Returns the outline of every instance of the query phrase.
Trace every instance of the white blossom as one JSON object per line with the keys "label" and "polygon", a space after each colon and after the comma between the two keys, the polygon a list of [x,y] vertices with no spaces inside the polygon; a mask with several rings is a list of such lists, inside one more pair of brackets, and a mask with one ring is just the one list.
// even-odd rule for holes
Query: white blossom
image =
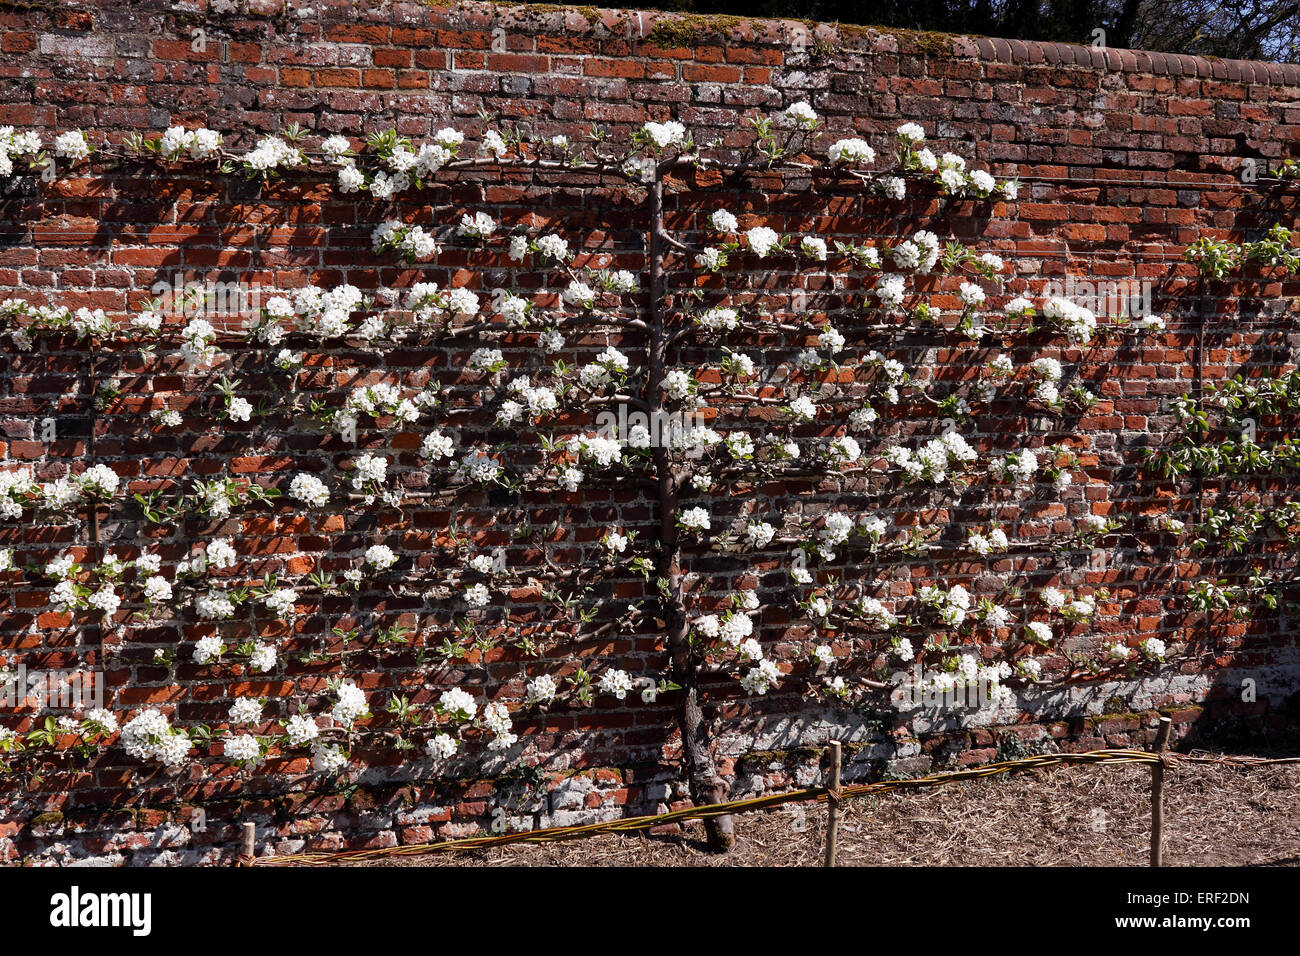
{"label": "white blossom", "polygon": [[477,711],[477,706],[473,697],[465,691],[459,688],[453,688],[442,693],[439,700],[440,706],[444,711],[454,718],[465,721],[469,721],[473,719]]}
{"label": "white blossom", "polygon": [[770,660],[763,660],[745,674],[741,682],[743,689],[750,695],[765,695],[769,689],[777,684],[781,676],[780,671],[776,663]]}
{"label": "white blossom", "polygon": [[597,685],[602,693],[613,695],[620,700],[625,699],[629,691],[633,689],[633,682],[626,671],[618,669],[606,670]]}
{"label": "white blossom", "polygon": [[382,571],[392,567],[397,562],[397,556],[389,546],[382,544],[374,544],[366,550],[364,557],[366,563],[377,570]]}
{"label": "white blossom", "polygon": [[805,101],[799,101],[789,106],[779,114],[784,121],[791,124],[810,128],[818,123],[818,115],[812,107]]}
{"label": "white blossom", "polygon": [[339,685],[337,691],[337,700],[331,712],[332,717],[344,727],[351,727],[356,721],[369,715],[369,709],[364,692],[352,680],[344,680]]}
{"label": "white blossom", "polygon": [[90,156],[90,148],[83,131],[73,130],[64,133],[55,138],[54,151],[56,156],[70,160],[75,163]]}
{"label": "white blossom", "polygon": [[739,224],[737,218],[726,209],[718,209],[713,212],[710,217],[710,224],[716,231],[726,234],[733,234],[738,232]]}
{"label": "white blossom", "polygon": [[263,708],[262,702],[255,698],[239,698],[234,701],[229,710],[228,717],[232,724],[248,724],[257,723],[262,720]]}
{"label": "white blossom", "polygon": [[285,723],[285,732],[291,746],[303,746],[316,740],[319,736],[319,729],[315,720],[306,715],[299,714],[290,717]]}
{"label": "white blossom", "polygon": [[435,760],[443,760],[455,754],[459,746],[458,741],[446,733],[437,733],[426,742],[426,753]]}
{"label": "white blossom", "polygon": [[750,249],[760,258],[765,258],[778,245],[780,237],[774,230],[764,226],[756,226],[747,231],[746,238]]}
{"label": "white blossom", "polygon": [[329,502],[329,492],[325,484],[313,475],[306,473],[299,473],[292,479],[289,490],[291,497],[312,507],[322,507]]}
{"label": "white blossom", "polygon": [[844,163],[865,165],[875,162],[875,151],[867,142],[859,138],[847,138],[836,141],[828,150],[829,159],[834,163]]}

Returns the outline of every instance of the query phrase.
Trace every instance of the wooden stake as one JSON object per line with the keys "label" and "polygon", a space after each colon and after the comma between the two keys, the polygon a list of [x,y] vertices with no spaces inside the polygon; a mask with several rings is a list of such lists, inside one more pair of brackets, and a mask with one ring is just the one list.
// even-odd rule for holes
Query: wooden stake
{"label": "wooden stake", "polygon": [[[1164,810],[1163,801],[1164,765],[1163,761],[1152,764],[1152,813],[1150,867],[1162,867]],[[1172,723],[1170,717],[1161,717],[1153,752],[1163,756],[1168,744]]]}
{"label": "wooden stake", "polygon": [[240,858],[240,865],[251,866],[255,857],[255,843],[256,827],[255,823],[247,822],[242,825],[243,832],[242,835],[242,850]]}
{"label": "wooden stake", "polygon": [[836,859],[839,817],[839,794],[841,783],[841,741],[834,740],[829,742],[829,748],[831,761],[828,806],[828,826],[825,850],[825,867],[834,867]]}

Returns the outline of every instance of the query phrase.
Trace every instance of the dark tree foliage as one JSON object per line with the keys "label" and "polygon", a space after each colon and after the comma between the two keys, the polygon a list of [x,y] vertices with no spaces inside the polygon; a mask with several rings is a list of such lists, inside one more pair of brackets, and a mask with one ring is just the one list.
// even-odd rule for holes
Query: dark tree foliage
{"label": "dark tree foliage", "polygon": [[1300,62],[1300,0],[1039,0],[879,0],[875,3],[858,0],[666,0],[658,4],[628,4],[634,8],[658,9],[689,13],[800,19],[1013,38],[1091,44],[1097,41],[1111,47],[1248,59]]}

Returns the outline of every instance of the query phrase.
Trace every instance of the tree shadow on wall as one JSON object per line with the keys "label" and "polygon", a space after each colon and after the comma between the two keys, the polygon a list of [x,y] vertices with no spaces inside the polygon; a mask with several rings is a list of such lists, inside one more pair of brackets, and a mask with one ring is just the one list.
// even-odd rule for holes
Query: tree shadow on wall
{"label": "tree shadow on wall", "polygon": [[[1184,751],[1191,749],[1272,759],[1300,756],[1300,655],[1292,648],[1280,655],[1263,650],[1241,655],[1241,659],[1226,669],[1217,672],[1203,703],[1199,705],[1183,739],[1178,742],[1176,749]],[[1292,618],[1286,622],[1289,630],[1300,624],[1300,619]]]}

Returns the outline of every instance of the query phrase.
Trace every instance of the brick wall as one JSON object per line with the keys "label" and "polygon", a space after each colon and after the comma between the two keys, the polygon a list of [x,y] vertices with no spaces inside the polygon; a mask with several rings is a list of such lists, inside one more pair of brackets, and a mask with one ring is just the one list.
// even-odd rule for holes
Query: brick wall
{"label": "brick wall", "polygon": [[[1173,712],[1184,736],[1222,712],[1283,727],[1300,660],[1284,611],[1212,626],[1186,613],[1181,594],[1200,577],[1244,578],[1252,558],[1287,566],[1285,549],[1243,557],[1192,554],[1185,541],[1151,532],[1143,517],[1171,508],[1188,517],[1242,486],[1161,482],[1141,468],[1141,451],[1176,429],[1168,400],[1204,380],[1291,369],[1295,283],[1265,273],[1199,290],[1180,250],[1201,235],[1256,238],[1264,226],[1294,219],[1296,190],[1243,184],[1240,167],[1300,155],[1300,67],[795,23],[540,7],[312,4],[79,4],[0,7],[0,124],[54,133],[82,127],[95,143],[201,123],[243,146],[296,122],[311,135],[364,136],[393,126],[418,141],[451,124],[476,141],[484,109],[539,133],[579,139],[597,122],[618,139],[647,120],[679,119],[697,138],[741,147],[743,117],[808,99],[836,133],[872,139],[882,157],[899,122],[921,122],[936,145],[1025,184],[1016,202],[949,203],[920,191],[904,207],[883,205],[842,184],[810,197],[805,182],[769,176],[737,184],[707,173],[678,176],[668,193],[669,226],[694,237],[719,204],[786,233],[813,231],[828,238],[895,237],[908,221],[997,253],[1014,266],[1008,293],[1031,292],[1062,278],[1150,281],[1167,333],[1078,349],[1042,332],[1009,346],[1018,363],[1053,355],[1102,398],[1090,412],[1050,420],[1017,401],[994,403],[965,434],[983,450],[1065,442],[1081,456],[1070,490],[1052,499],[881,493],[870,486],[801,480],[713,496],[715,529],[760,512],[814,516],[833,506],[886,512],[901,526],[942,526],[947,547],[923,559],[840,556],[828,572],[885,579],[887,596],[905,598],[919,583],[965,581],[977,595],[1001,575],[1030,588],[1110,589],[1095,620],[1070,632],[1067,647],[1094,655],[1101,642],[1158,636],[1186,651],[1178,664],[1062,686],[1025,688],[998,714],[892,713],[887,706],[839,707],[805,693],[807,623],[789,608],[788,553],[746,561],[698,547],[688,556],[701,594],[756,585],[766,600],[759,637],[793,675],[765,698],[747,698],[728,675],[704,680],[716,751],[736,795],[816,780],[818,746],[832,735],[851,743],[847,778],[986,760],[1021,743],[1078,749],[1145,743],[1156,711]],[[255,638],[277,642],[281,661],[269,674],[191,662],[190,646],[213,627],[186,616],[143,623],[120,611],[112,628],[48,609],[49,582],[37,574],[5,574],[0,652],[32,669],[100,667],[116,714],[159,705],[179,724],[220,724],[235,696],[269,697],[269,719],[290,699],[316,714],[329,707],[328,676],[344,672],[369,692],[376,714],[393,692],[426,704],[444,687],[469,682],[489,697],[518,700],[527,656],[501,645],[429,668],[423,660],[466,614],[463,606],[408,586],[464,565],[447,529],[454,518],[479,549],[506,547],[512,566],[593,561],[611,525],[654,536],[654,501],[632,484],[571,495],[479,493],[411,505],[404,515],[358,507],[309,514],[280,502],[237,510],[228,520],[149,524],[129,501],[102,509],[98,537],[126,558],[148,545],[174,564],[200,540],[236,538],[253,578],[341,572],[379,540],[399,551],[398,569],[352,595],[305,599],[291,626],[251,612],[222,627],[228,645]],[[253,775],[235,771],[215,744],[172,775],[108,747],[87,760],[62,752],[39,773],[1,777],[0,859],[208,862],[229,854],[237,821],[255,818],[263,845],[283,851],[420,842],[478,832],[505,806],[511,827],[556,825],[676,804],[684,798],[671,697],[633,707],[602,694],[591,704],[514,714],[525,755],[468,757],[445,768],[374,742],[353,752],[353,791],[314,773],[301,752],[275,756]],[[371,228],[389,216],[436,225],[455,209],[485,210],[504,223],[561,231],[613,268],[645,268],[644,204],[626,191],[577,174],[505,173],[452,175],[418,199],[390,205],[339,196],[327,175],[298,173],[266,185],[204,170],[94,161],[48,182],[16,176],[0,203],[0,297],[103,310],[121,320],[139,309],[159,281],[237,281],[272,290],[348,282],[366,290],[415,282],[540,290],[547,276],[453,244],[429,267],[409,268],[371,251]],[[0,357],[0,425],[5,463],[31,464],[43,481],[82,469],[92,453],[139,492],[225,475],[279,487],[300,470],[340,483],[358,451],[387,449],[396,481],[417,495],[436,485],[415,453],[419,436],[365,428],[357,445],[302,427],[311,398],[338,403],[356,385],[387,380],[415,390],[434,380],[452,401],[473,404],[484,383],[463,370],[469,348],[446,344],[395,349],[311,348],[291,399],[261,350],[227,339],[229,363],[191,371],[166,349],[144,356],[120,343],[91,352],[68,336]],[[988,349],[937,330],[890,331],[874,343],[943,391],[969,379]],[[543,658],[561,673],[614,661],[634,674],[662,672],[661,637],[645,622]],[[5,521],[0,533],[22,563],[89,549],[89,521]],[[1080,514],[1133,517],[1096,566],[1088,548],[1061,557],[1053,547]],[[606,624],[647,587],[633,574],[604,574],[583,599]],[[1027,546],[987,562],[959,553],[966,529],[1004,520]],[[800,276],[764,267],[742,286],[780,313]],[[221,422],[220,375],[270,414],[246,425]],[[845,330],[865,280],[845,270],[823,308]],[[526,630],[546,613],[537,588],[520,581],[510,592],[513,628]],[[924,409],[898,410],[879,439],[932,432]],[[513,368],[537,362],[534,338],[507,335],[498,343]],[[176,431],[149,429],[146,414],[160,406],[184,413]],[[598,333],[570,341],[573,357],[589,360],[609,339]],[[413,629],[412,644],[381,644],[376,631],[398,622]],[[34,716],[7,710],[4,725],[27,733]],[[775,333],[753,344],[774,353],[791,344]],[[1289,491],[1285,476],[1262,487],[1279,501]],[[91,395],[107,383],[119,390],[97,409]],[[1259,700],[1241,701],[1241,680],[1258,683]],[[345,648],[332,628],[361,629]]]}

